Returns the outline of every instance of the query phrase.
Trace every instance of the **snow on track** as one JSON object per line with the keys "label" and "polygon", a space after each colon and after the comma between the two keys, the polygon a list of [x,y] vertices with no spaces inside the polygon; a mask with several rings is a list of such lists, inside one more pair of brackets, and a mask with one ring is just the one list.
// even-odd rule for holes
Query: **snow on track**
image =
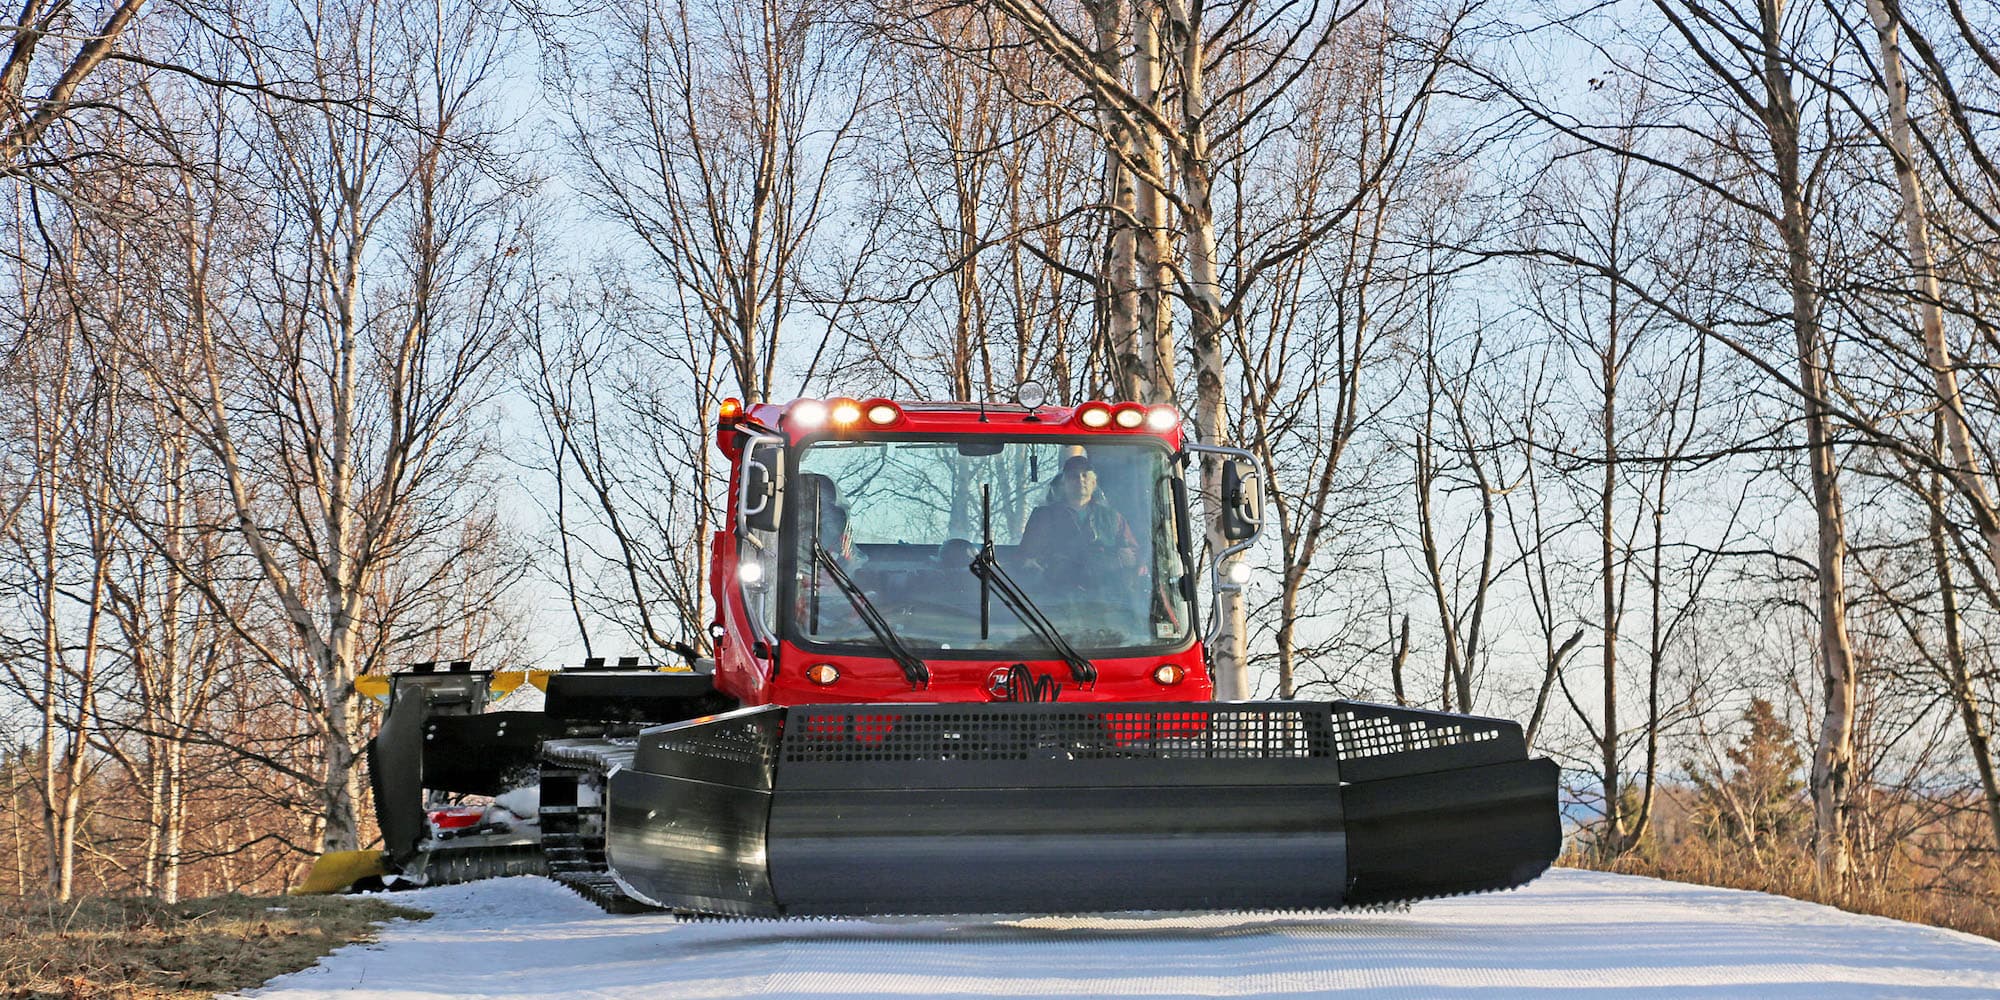
{"label": "snow on track", "polygon": [[1408,912],[1123,920],[681,922],[668,915],[608,916],[548,880],[524,877],[423,890],[394,899],[438,914],[428,921],[390,923],[375,944],[344,947],[315,966],[246,994],[262,1000],[528,1000],[543,997],[631,1000],[740,997],[1546,997],[1697,998],[2000,997],[2000,942],[1765,895],[1582,871],[1556,870],[1522,891],[1420,903]]}

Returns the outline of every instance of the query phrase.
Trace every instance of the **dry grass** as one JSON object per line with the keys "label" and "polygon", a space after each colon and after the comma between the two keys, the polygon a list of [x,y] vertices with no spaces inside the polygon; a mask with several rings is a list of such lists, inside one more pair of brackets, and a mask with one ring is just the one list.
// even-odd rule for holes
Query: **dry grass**
{"label": "dry grass", "polygon": [[197,1000],[221,992],[254,987],[275,976],[304,968],[334,949],[351,942],[372,939],[375,923],[397,917],[423,919],[429,915],[370,899],[330,897],[256,897],[232,895],[172,904],[141,898],[101,897],[67,903],[0,898],[0,998],[7,1000]]}
{"label": "dry grass", "polygon": [[1908,872],[1890,872],[1861,877],[1847,891],[1830,891],[1819,882],[1809,859],[1799,856],[1768,858],[1760,865],[1739,857],[1718,856],[1701,850],[1668,850],[1657,858],[1631,854],[1607,863],[1586,852],[1571,854],[1560,863],[1568,866],[1647,876],[1675,881],[1764,892],[1833,906],[1844,910],[1952,929],[2000,940],[2000,887],[1972,872],[1961,872],[1958,879],[1917,878]]}

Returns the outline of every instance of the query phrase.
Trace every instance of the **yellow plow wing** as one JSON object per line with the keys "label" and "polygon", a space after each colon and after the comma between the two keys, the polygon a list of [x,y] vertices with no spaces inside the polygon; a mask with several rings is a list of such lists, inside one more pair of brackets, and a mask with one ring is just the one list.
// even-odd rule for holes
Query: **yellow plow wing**
{"label": "yellow plow wing", "polygon": [[293,895],[329,894],[347,891],[355,882],[368,877],[388,874],[385,853],[379,850],[334,852],[326,854],[316,859],[303,884],[290,890]]}

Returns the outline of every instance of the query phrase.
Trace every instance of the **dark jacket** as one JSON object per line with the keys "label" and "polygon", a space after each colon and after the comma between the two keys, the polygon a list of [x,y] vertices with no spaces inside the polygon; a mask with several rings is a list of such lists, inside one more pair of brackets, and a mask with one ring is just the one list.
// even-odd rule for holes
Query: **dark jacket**
{"label": "dark jacket", "polygon": [[1059,503],[1043,504],[1032,512],[1022,537],[1021,549],[1023,558],[1039,561],[1051,573],[1138,565],[1138,544],[1124,517],[1107,503],[1095,499],[1078,509]]}

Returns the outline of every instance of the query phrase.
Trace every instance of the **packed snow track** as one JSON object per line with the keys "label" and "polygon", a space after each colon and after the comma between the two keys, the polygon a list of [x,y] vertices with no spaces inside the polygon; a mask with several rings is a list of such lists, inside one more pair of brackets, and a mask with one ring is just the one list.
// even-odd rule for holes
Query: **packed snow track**
{"label": "packed snow track", "polygon": [[539,878],[515,878],[417,891],[396,900],[438,914],[428,921],[391,923],[375,944],[351,946],[248,995],[264,1000],[443,1000],[585,997],[597,1000],[734,997],[1520,997],[1799,998],[2000,996],[2000,942],[1765,895],[1588,872],[1556,870],[1521,891],[1420,903],[1406,912],[1123,919],[682,922],[668,915],[608,916],[556,884]]}

